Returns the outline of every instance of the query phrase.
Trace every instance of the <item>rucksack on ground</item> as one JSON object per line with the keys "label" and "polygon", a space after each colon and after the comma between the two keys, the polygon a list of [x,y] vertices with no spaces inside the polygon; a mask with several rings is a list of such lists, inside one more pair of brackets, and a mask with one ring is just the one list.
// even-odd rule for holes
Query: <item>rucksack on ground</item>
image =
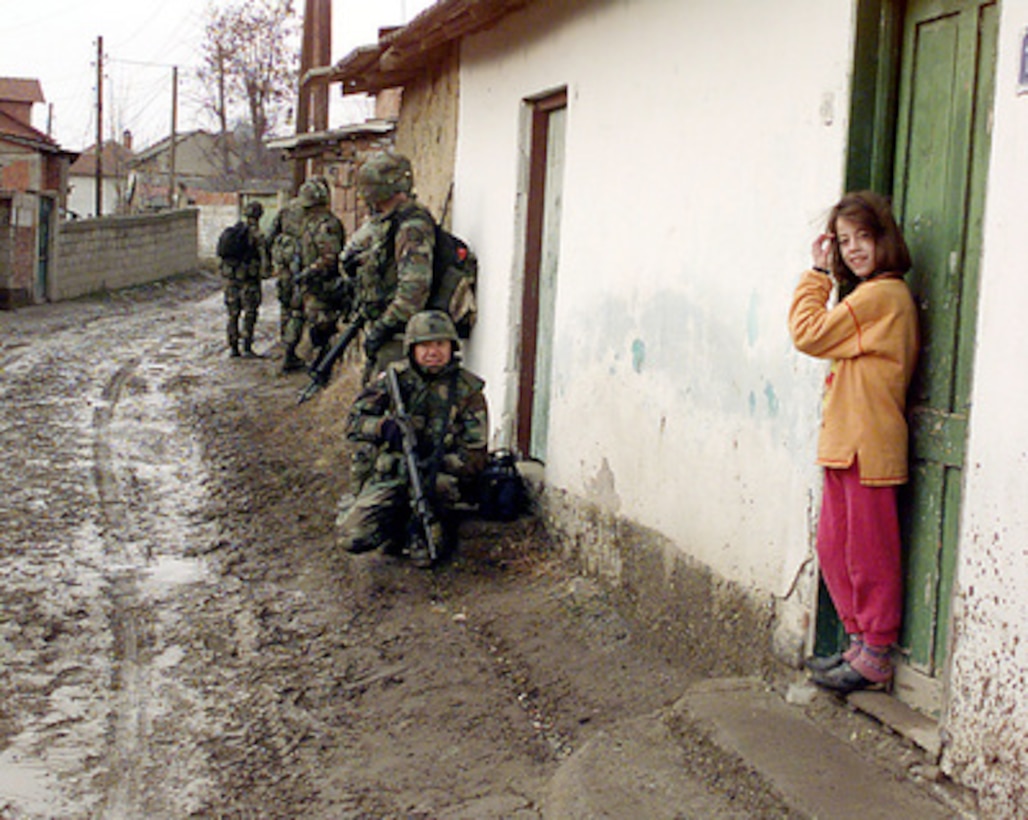
{"label": "rucksack on ground", "polygon": [[249,225],[244,221],[240,221],[223,229],[219,237],[216,250],[218,257],[226,261],[241,262],[247,262],[253,259],[255,255],[250,238]]}
{"label": "rucksack on ground", "polygon": [[478,512],[483,519],[495,521],[513,521],[528,509],[528,493],[524,479],[517,467],[517,456],[512,450],[502,449],[490,453],[488,463],[478,477]]}

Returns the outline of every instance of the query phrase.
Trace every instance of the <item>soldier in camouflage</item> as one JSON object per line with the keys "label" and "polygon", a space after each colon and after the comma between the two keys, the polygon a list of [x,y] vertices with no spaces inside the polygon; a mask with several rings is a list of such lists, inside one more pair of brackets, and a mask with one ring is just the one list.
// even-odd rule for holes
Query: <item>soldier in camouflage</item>
{"label": "soldier in camouflage", "polygon": [[[396,372],[406,408],[417,432],[417,450],[423,482],[436,513],[438,530],[433,533],[436,543],[448,548],[455,540],[454,505],[473,498],[475,482],[488,460],[488,413],[483,380],[461,366],[456,356],[460,346],[452,319],[443,311],[422,311],[407,323],[403,344],[405,358],[387,365]],[[347,437],[354,445],[351,482],[353,492],[341,499],[337,524],[339,543],[347,552],[360,553],[380,548],[390,554],[408,553],[415,566],[431,566],[427,548],[412,524],[407,466],[402,450],[402,439],[394,415],[384,373],[380,373],[357,397],[347,418]]]}
{"label": "soldier in camouflage", "polygon": [[285,352],[282,370],[288,372],[303,369],[304,363],[296,353],[305,325],[316,354],[315,363],[326,351],[337,328],[339,317],[350,312],[350,301],[345,282],[339,275],[339,257],[345,241],[345,231],[340,221],[329,209],[329,192],[327,183],[323,178],[317,177],[304,182],[299,191],[298,198],[304,210],[304,216],[299,245],[301,270],[294,278],[295,290],[284,338]]}
{"label": "soldier in camouflage", "polygon": [[294,290],[294,277],[300,273],[301,258],[300,249],[300,240],[303,226],[304,210],[298,198],[293,198],[276,213],[268,239],[273,274],[276,279],[277,294],[280,306],[280,338],[285,341],[287,327],[292,309]]}
{"label": "soldier in camouflage", "polygon": [[364,322],[366,364],[365,379],[382,370],[387,363],[403,358],[402,332],[409,319],[426,306],[431,291],[435,234],[435,222],[430,212],[416,200],[413,190],[413,175],[409,159],[390,150],[371,155],[359,169],[357,177],[358,194],[370,208],[371,216],[362,228],[367,246],[358,259],[354,271],[358,306]]}
{"label": "soldier in camouflage", "polygon": [[243,214],[249,230],[250,251],[244,259],[222,259],[220,264],[221,274],[224,280],[224,299],[228,314],[227,327],[227,339],[231,356],[236,357],[241,355],[251,358],[256,357],[253,347],[253,339],[262,297],[261,288],[262,275],[267,266],[267,258],[265,241],[259,227],[259,221],[263,213],[263,206],[258,202],[251,202],[245,208]]}

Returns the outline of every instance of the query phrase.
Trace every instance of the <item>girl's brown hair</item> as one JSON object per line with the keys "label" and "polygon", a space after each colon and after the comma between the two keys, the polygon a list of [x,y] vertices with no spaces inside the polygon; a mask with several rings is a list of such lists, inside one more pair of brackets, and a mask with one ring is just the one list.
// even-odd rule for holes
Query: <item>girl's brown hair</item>
{"label": "girl's brown hair", "polygon": [[[883,273],[896,273],[902,275],[910,270],[912,263],[909,251],[893,215],[889,199],[871,191],[859,191],[846,194],[831,210],[827,223],[827,232],[835,236],[837,219],[843,217],[870,231],[875,238],[876,254],[875,275]],[[837,239],[832,240],[829,264],[836,275],[855,284],[860,281],[845,263],[840,252]]]}

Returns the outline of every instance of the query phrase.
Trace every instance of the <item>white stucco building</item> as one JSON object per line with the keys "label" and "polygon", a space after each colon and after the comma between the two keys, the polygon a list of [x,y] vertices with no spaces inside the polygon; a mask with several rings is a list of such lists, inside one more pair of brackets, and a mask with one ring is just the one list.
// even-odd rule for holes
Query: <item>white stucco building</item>
{"label": "white stucco building", "polygon": [[[1028,333],[1020,313],[1028,298],[1024,242],[1028,205],[1018,197],[1028,177],[1028,0],[911,2],[591,0],[560,2],[442,0],[378,44],[378,66],[344,59],[336,76],[353,92],[408,83],[396,145],[433,172],[417,178],[431,203],[451,180],[434,166],[452,167],[452,225],[479,253],[480,322],[467,348],[468,365],[487,379],[495,445],[512,445],[544,463],[546,518],[587,568],[632,594],[653,620],[688,628],[693,620],[737,637],[744,652],[724,666],[745,671],[755,632],[761,648],[789,668],[833,631],[819,594],[813,544],[821,475],[813,462],[825,365],[794,352],[785,325],[791,294],[830,207],[846,189],[871,187],[892,196],[916,261],[911,283],[921,309],[926,350],[911,402],[914,479],[904,498],[908,596],[895,697],[935,723],[942,771],[977,791],[986,817],[1028,814],[1028,513],[1028,425],[1020,403],[1028,393]],[[434,132],[424,122],[450,87],[458,103]],[[448,44],[454,50],[433,64],[425,55]],[[701,608],[683,595],[705,590]]]}

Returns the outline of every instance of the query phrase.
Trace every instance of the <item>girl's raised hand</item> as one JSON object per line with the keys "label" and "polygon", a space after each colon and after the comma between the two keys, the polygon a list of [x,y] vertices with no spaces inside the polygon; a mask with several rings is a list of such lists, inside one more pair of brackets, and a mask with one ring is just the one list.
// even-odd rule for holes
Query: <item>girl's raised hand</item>
{"label": "girl's raised hand", "polygon": [[814,241],[811,248],[813,267],[827,269],[830,249],[833,238],[832,234],[826,233],[821,233]]}

